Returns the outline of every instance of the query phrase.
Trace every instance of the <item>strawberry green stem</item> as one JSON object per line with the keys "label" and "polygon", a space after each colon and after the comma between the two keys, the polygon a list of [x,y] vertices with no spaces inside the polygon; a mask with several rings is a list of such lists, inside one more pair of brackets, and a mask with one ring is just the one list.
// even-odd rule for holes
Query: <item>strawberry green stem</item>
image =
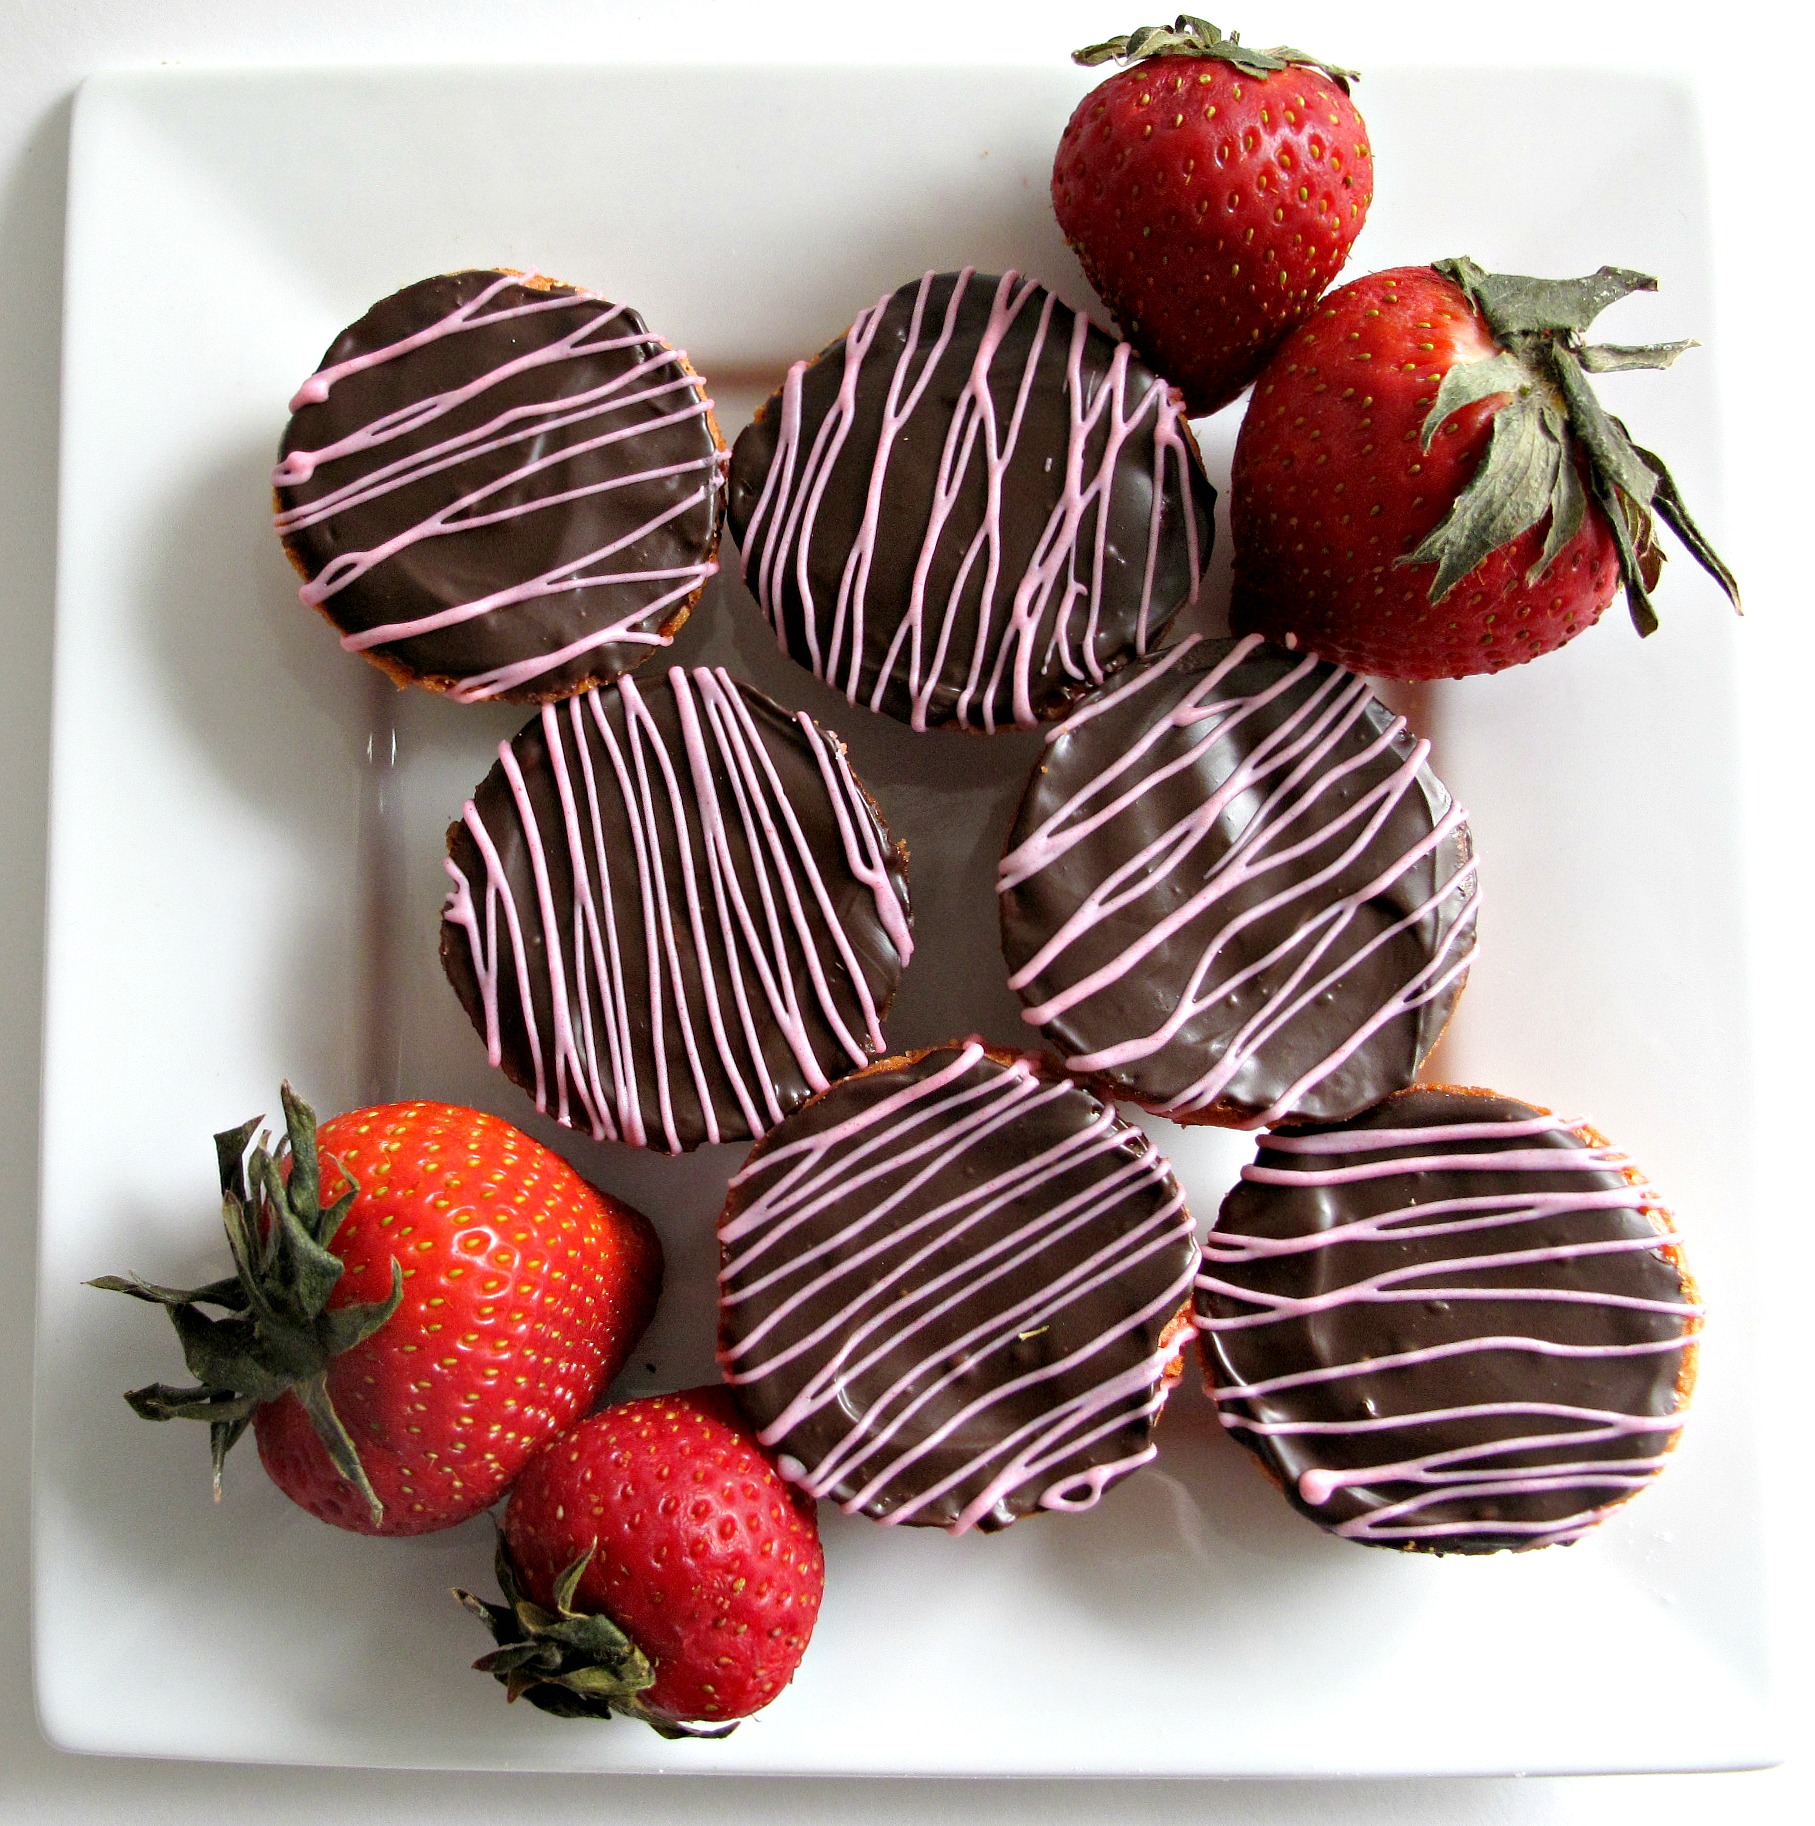
{"label": "strawberry green stem", "polygon": [[1330,77],[1345,93],[1360,74],[1285,45],[1263,49],[1242,45],[1239,32],[1225,35],[1214,25],[1196,16],[1180,14],[1172,26],[1146,26],[1074,52],[1073,61],[1089,68],[1115,59],[1130,64],[1147,58],[1181,56],[1225,62],[1257,80],[1294,66],[1313,67]]}
{"label": "strawberry green stem", "polygon": [[1489,274],[1468,258],[1437,261],[1434,269],[1460,287],[1485,320],[1500,352],[1445,372],[1422,429],[1426,449],[1448,418],[1465,405],[1501,396],[1483,461],[1444,519],[1401,563],[1436,563],[1429,598],[1436,603],[1492,553],[1549,517],[1548,536],[1530,579],[1541,577],[1581,526],[1585,511],[1584,479],[1612,529],[1631,618],[1642,637],[1659,623],[1651,599],[1664,559],[1654,521],[1660,517],[1739,609],[1738,582],[1692,519],[1670,473],[1658,457],[1633,443],[1624,425],[1604,409],[1588,379],[1590,373],[1666,368],[1695,344],[1689,340],[1641,346],[1585,343],[1585,333],[1602,310],[1635,292],[1656,290],[1652,276],[1611,266],[1576,280]]}
{"label": "strawberry green stem", "polygon": [[507,1701],[524,1699],[555,1716],[601,1720],[617,1715],[639,1718],[667,1738],[727,1736],[736,1723],[712,1727],[683,1724],[652,1713],[640,1700],[657,1677],[649,1658],[614,1620],[602,1613],[575,1611],[573,1599],[594,1550],[590,1549],[562,1572],[554,1588],[552,1611],[527,1598],[501,1531],[493,1565],[505,1603],[493,1604],[457,1587],[453,1595],[489,1629],[498,1647],[473,1663],[474,1670],[490,1674],[506,1688]]}

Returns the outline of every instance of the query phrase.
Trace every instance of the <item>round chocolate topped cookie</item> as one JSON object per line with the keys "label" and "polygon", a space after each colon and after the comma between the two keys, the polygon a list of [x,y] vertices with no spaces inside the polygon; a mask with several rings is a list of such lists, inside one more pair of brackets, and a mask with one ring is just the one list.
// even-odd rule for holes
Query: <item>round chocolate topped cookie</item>
{"label": "round chocolate topped cookie", "polygon": [[1224,1425],[1264,1463],[1299,1511],[1336,1534],[1372,1544],[1470,1554],[1572,1541],[1658,1475],[1685,1419],[1701,1313],[1668,1216],[1640,1174],[1588,1126],[1486,1091],[1419,1087],[1344,1125],[1295,1127],[1269,1135],[1225,1203],[1206,1244],[1196,1301],[1205,1365]]}
{"label": "round chocolate topped cookie", "polygon": [[1146,1136],[1081,1088],[974,1040],[886,1061],[845,1080],[796,1111],[761,1141],[732,1185],[722,1224],[720,1359],[726,1378],[789,1478],[810,1493],[884,1522],[995,1530],[1039,1509],[1080,1510],[1154,1455],[1150,1434],[1190,1332],[1189,1300],[1196,1253],[1182,1191]]}
{"label": "round chocolate topped cookie", "polygon": [[798,362],[732,452],[730,516],[747,580],[787,652],[853,701],[923,728],[951,723],[980,731],[1043,722],[1159,637],[1181,605],[1196,598],[1211,546],[1213,497],[1177,393],[1132,354],[1032,280],[965,271],[926,275],[882,299],[815,360]]}
{"label": "round chocolate topped cookie", "polygon": [[1414,738],[1353,673],[1261,642],[1191,638],[1132,666],[1055,730],[1026,790],[999,874],[1002,933],[1012,986],[1067,1068],[1103,1091],[1181,1121],[1262,1127],[1290,1115],[1340,1120],[1411,1083],[1440,1036],[1462,987],[1475,944],[1476,881],[1466,820],[1426,763],[1429,743]]}
{"label": "round chocolate topped cookie", "polygon": [[588,291],[509,271],[472,271],[430,278],[386,298],[339,336],[295,397],[274,480],[277,528],[305,583],[300,596],[401,685],[413,681],[463,700],[550,701],[618,676],[670,641],[715,568],[723,499],[724,447],[699,376],[630,309]]}
{"label": "round chocolate topped cookie", "polygon": [[674,669],[642,686],[630,679],[545,708],[510,741],[450,832],[441,960],[491,1059],[552,1118],[595,1136],[670,1152],[757,1136],[805,1098],[885,1051],[880,1023],[911,952],[905,848],[893,842],[835,735],[716,669]]}

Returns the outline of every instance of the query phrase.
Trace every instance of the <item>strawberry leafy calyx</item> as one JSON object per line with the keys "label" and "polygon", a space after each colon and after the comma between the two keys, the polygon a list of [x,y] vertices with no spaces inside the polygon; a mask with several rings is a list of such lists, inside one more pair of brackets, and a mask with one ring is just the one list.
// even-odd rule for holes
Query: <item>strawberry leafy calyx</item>
{"label": "strawberry leafy calyx", "polygon": [[1487,453],[1443,520],[1399,563],[1436,563],[1428,598],[1435,604],[1492,553],[1549,517],[1545,543],[1527,581],[1539,580],[1580,529],[1591,492],[1611,526],[1631,618],[1641,637],[1655,631],[1659,622],[1651,600],[1665,558],[1654,527],[1660,517],[1739,609],[1738,583],[1693,520],[1668,470],[1657,456],[1632,441],[1623,424],[1603,408],[1587,377],[1592,373],[1668,368],[1694,341],[1641,345],[1589,344],[1584,334],[1604,308],[1636,292],[1656,290],[1654,277],[1609,266],[1579,279],[1555,280],[1487,273],[1468,257],[1435,262],[1435,270],[1458,286],[1484,318],[1500,352],[1479,361],[1457,364],[1444,375],[1421,431],[1427,451],[1444,422],[1465,405],[1504,396],[1493,416]]}
{"label": "strawberry leafy calyx", "polygon": [[153,1285],[138,1277],[105,1276],[88,1284],[162,1306],[168,1313],[197,1386],[187,1388],[158,1383],[127,1392],[126,1401],[145,1420],[198,1419],[209,1424],[214,1496],[219,1501],[224,1461],[259,1407],[291,1391],[299,1398],[338,1473],[359,1491],[376,1523],[384,1512],[329,1394],[325,1374],[335,1358],[376,1332],[395,1313],[403,1292],[402,1267],[393,1259],[391,1292],[385,1300],[327,1308],[344,1268],[330,1246],[360,1188],[348,1173],[343,1195],[323,1208],[315,1115],[286,1081],[281,1091],[287,1136],[273,1151],[268,1132],[252,1145],[262,1117],[215,1136],[222,1192],[222,1218],[236,1273],[201,1287],[182,1289]]}
{"label": "strawberry leafy calyx", "polygon": [[1311,67],[1323,72],[1347,94],[1350,83],[1359,79],[1359,72],[1326,62],[1287,45],[1262,49],[1241,44],[1239,32],[1224,35],[1217,27],[1196,16],[1180,14],[1172,26],[1146,26],[1074,52],[1072,61],[1089,68],[1115,59],[1130,64],[1152,57],[1183,56],[1226,62],[1244,74],[1259,79],[1292,67]]}
{"label": "strawberry leafy calyx", "polygon": [[457,1587],[453,1595],[488,1628],[498,1646],[473,1663],[474,1670],[490,1674],[505,1687],[508,1702],[522,1698],[555,1716],[601,1720],[617,1715],[639,1718],[667,1738],[722,1738],[735,1728],[735,1722],[712,1727],[683,1724],[652,1713],[639,1699],[657,1680],[649,1658],[608,1614],[575,1610],[577,1588],[592,1557],[592,1548],[565,1569],[554,1584],[552,1611],[527,1598],[501,1531],[493,1568],[505,1602],[497,1605]]}

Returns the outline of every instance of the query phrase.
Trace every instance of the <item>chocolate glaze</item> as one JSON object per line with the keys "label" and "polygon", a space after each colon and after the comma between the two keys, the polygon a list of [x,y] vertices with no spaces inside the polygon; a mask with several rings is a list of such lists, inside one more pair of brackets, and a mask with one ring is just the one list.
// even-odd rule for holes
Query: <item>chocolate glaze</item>
{"label": "chocolate glaze", "polygon": [[1004,951],[1025,1015],[1079,1077],[1179,1121],[1258,1127],[1286,1116],[1345,1118],[1410,1083],[1439,1038],[1464,982],[1475,941],[1475,875],[1467,823],[1425,761],[1428,750],[1350,672],[1258,641],[1191,638],[1131,666],[1053,732],[1017,815],[999,878]]}
{"label": "chocolate glaze", "polygon": [[1212,544],[1214,497],[1176,393],[1131,354],[1033,281],[964,272],[927,275],[884,298],[812,362],[800,361],[737,442],[732,456],[730,514],[746,577],[787,652],[850,699],[922,727],[953,723],[980,730],[1045,721],[1159,636],[1182,604],[1195,599]]}
{"label": "chocolate glaze", "polygon": [[440,939],[444,968],[494,1062],[556,1120],[589,1133],[669,1152],[753,1137],[816,1090],[885,1051],[880,1024],[911,951],[905,848],[893,842],[834,735],[715,668],[674,669],[641,685],[632,679],[546,707],[511,740],[449,834],[449,892]]}
{"label": "chocolate glaze", "polygon": [[430,278],[389,296],[338,337],[295,399],[274,478],[279,533],[306,582],[302,595],[342,631],[343,642],[393,675],[462,697],[545,702],[620,675],[669,642],[713,570],[723,502],[723,445],[701,383],[681,354],[649,332],[639,314],[593,293],[532,276],[478,270]]}
{"label": "chocolate glaze", "polygon": [[1081,1509],[1153,1455],[1150,1433],[1185,1338],[1195,1251],[1181,1189],[1146,1137],[1081,1088],[971,1040],[870,1067],[802,1106],[761,1141],[732,1185],[722,1224],[720,1364],[786,1476],[810,1493],[885,1522],[994,1530],[1038,1509]]}
{"label": "chocolate glaze", "polygon": [[1206,1244],[1196,1302],[1205,1364],[1223,1421],[1274,1475],[1295,1507],[1325,1529],[1371,1544],[1473,1554],[1571,1541],[1658,1475],[1686,1413],[1700,1312],[1667,1215],[1628,1161],[1585,1126],[1490,1092],[1418,1087],[1343,1125],[1300,1125],[1269,1135],[1223,1206]]}

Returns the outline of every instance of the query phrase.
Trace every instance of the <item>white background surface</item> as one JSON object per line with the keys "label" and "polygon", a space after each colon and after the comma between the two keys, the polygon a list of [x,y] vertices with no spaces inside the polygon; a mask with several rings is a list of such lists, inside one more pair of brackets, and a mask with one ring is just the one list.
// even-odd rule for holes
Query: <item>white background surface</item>
{"label": "white background surface", "polygon": [[[488,258],[607,278],[707,373],[727,437],[790,361],[907,272],[1016,265],[1089,302],[1047,201],[1053,143],[1091,77],[1052,61],[984,68],[698,64],[685,78],[714,138],[678,117],[670,72],[645,64],[128,70],[90,79],[75,105],[67,225],[33,1522],[39,1719],[57,1745],[99,1753],[405,1767],[687,1773],[1266,1775],[1743,1768],[1772,1754],[1758,1710],[1763,1620],[1753,1417],[1755,1199],[1732,1149],[1746,1055],[1741,903],[1729,839],[1741,803],[1733,665],[1748,631],[1678,566],[1657,598],[1671,635],[1640,648],[1617,614],[1544,664],[1423,693],[1417,719],[1481,846],[1484,946],[1432,1077],[1511,1088],[1592,1118],[1634,1153],[1682,1216],[1711,1321],[1690,1434],[1662,1487],[1571,1551],[1473,1561],[1363,1552],[1295,1522],[1215,1423],[1192,1377],[1158,1432],[1159,1462],[1087,1515],[960,1543],[822,1511],[829,1601],[790,1693],[729,1744],[668,1745],[648,1731],[581,1731],[498,1705],[447,1586],[485,1576],[487,1524],[380,1546],[321,1527],[237,1464],[213,1506],[191,1442],[139,1423],[118,1396],[168,1350],[157,1315],[98,1300],[81,1282],[118,1261],[179,1284],[215,1259],[206,1135],[290,1075],[325,1109],[431,1093],[515,1119],[655,1220],[669,1260],[661,1314],[616,1392],[650,1393],[714,1377],[713,1229],[735,1148],[671,1162],[555,1129],[487,1068],[434,958],[448,816],[522,716],[398,692],[301,617],[265,511],[274,410],[310,353],[399,280]],[[1663,285],[1620,313],[1623,338],[1708,324],[1710,231],[1693,102],[1657,77],[1372,67],[1368,129],[1382,178],[1355,263],[1395,267],[1459,245],[1510,271],[1590,271],[1610,246]],[[845,733],[855,766],[916,860],[916,967],[887,1019],[894,1046],[1027,1034],[1002,972],[992,875],[1032,755],[1021,737],[929,738],[849,706],[790,662],[730,574],[718,577],[670,657],[718,660]],[[1607,384],[1703,511],[1718,511],[1714,370],[1707,361]],[[1249,1143],[1149,1119],[1201,1222],[1213,1215]],[[1234,414],[1205,425],[1208,473],[1226,484]],[[1586,182],[1593,205],[1560,220],[1548,197]],[[1675,1709],[1655,1704],[1654,1669],[1673,1666]]]}
{"label": "white background surface", "polygon": [[[508,10],[480,4],[267,6],[194,0],[182,5],[0,6],[7,55],[0,69],[0,419],[0,609],[11,663],[0,669],[0,725],[10,790],[1,796],[5,952],[0,987],[0,1206],[20,1257],[29,1258],[34,1178],[45,730],[63,164],[70,88],[90,69],[171,59],[202,62],[639,54],[869,57],[890,54],[1041,55],[1138,22],[1091,7],[915,7],[911,17],[810,26],[832,8],[697,6],[686,25],[666,9],[521,0]],[[1809,1818],[1815,1802],[1797,1770],[1754,1776],[1572,1782],[1226,1787],[800,1783],[724,1784],[352,1775],[91,1762],[55,1756],[37,1744],[26,1675],[24,1428],[29,1336],[27,1259],[0,1295],[0,1554],[0,1819],[186,1819],[206,1809],[242,1819],[465,1820],[530,1809],[545,1819],[781,1819],[1671,1820],[1714,1811],[1755,1820]],[[1721,262],[1710,339],[1728,404],[1729,496],[1705,517],[1748,584],[1760,752],[1753,892],[1765,969],[1806,941],[1802,732],[1803,601],[1771,522],[1797,525],[1792,474],[1767,475],[1764,460],[1800,448],[1781,416],[1797,398],[1793,293],[1807,274],[1799,206],[1780,218],[1766,174],[1786,171],[1808,112],[1793,91],[1808,46],[1775,43],[1757,68],[1745,43],[1692,35],[1688,8],[1578,4],[1553,10],[1569,27],[1499,39],[1436,8],[1380,5],[1362,9],[1254,3],[1219,21],[1261,44],[1284,38],[1350,61],[1563,62],[1679,71],[1702,86]],[[1789,1732],[1808,1716],[1800,1656],[1809,1613],[1794,1573],[1803,1547],[1793,1517],[1812,1500],[1806,1470],[1784,1466],[1777,1487]],[[1804,1187],[1781,1187],[1780,1384],[1796,1372],[1790,1345],[1808,1350]],[[1807,988],[1778,974],[1762,983],[1759,1018],[1806,1052]],[[1799,1073],[1786,1070],[1763,1087],[1776,1134],[1800,1137]],[[1765,12],[1731,5],[1720,16],[1731,34],[1764,32]],[[1808,1402],[1794,1386],[1765,1416],[1786,1429]],[[1670,1668],[1658,1668],[1656,1704],[1671,1706]],[[1593,201],[1559,196],[1558,211],[1574,216]],[[1793,1457],[1807,1463],[1806,1439],[1791,1434]],[[1692,59],[1701,48],[1711,69],[1697,80]]]}

